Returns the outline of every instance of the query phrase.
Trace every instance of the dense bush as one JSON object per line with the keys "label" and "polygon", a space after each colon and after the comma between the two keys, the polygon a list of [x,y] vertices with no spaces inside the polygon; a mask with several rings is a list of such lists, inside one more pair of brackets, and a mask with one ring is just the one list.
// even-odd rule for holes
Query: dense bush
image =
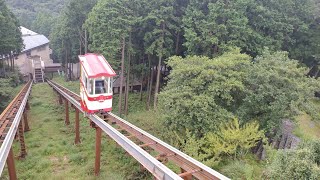
{"label": "dense bush", "polygon": [[187,58],[175,57],[170,58],[168,63],[172,68],[168,83],[159,96],[159,106],[165,113],[166,124],[171,128],[177,131],[183,132],[188,129],[199,137],[211,130],[217,129],[220,123],[228,121],[234,117],[233,111],[237,108],[238,99],[241,99],[245,88],[243,82],[251,59],[248,55],[242,54],[235,50],[224,54],[222,56],[212,59],[207,57],[189,56]]}
{"label": "dense bush", "polygon": [[320,141],[315,141],[313,142],[309,142],[302,145],[296,150],[279,150],[275,157],[275,158],[270,167],[268,173],[266,173],[267,178],[274,179],[319,179],[320,177],[319,157]]}
{"label": "dense bush", "polygon": [[212,167],[217,166],[220,162],[224,160],[231,159],[235,160],[241,158],[249,152],[250,148],[255,146],[259,140],[264,139],[264,132],[259,129],[259,125],[255,122],[247,123],[241,127],[238,120],[234,118],[234,120],[227,123],[222,123],[217,131],[208,133],[202,138],[198,138],[191,134],[188,130],[183,138],[175,134],[177,140],[182,144],[182,150],[191,156],[203,162]]}
{"label": "dense bush", "polygon": [[18,72],[16,71],[14,72],[6,72],[7,77],[5,78],[1,78],[0,76],[0,111],[1,113],[15,94],[14,88],[18,86],[21,82],[21,80]]}
{"label": "dense bush", "polygon": [[288,58],[288,54],[284,52],[271,53],[266,51],[252,61],[250,57],[235,50],[233,50],[218,57],[212,59],[205,57],[193,56],[189,56],[185,58],[177,57],[170,58],[168,64],[173,68],[167,85],[161,93],[159,99],[160,106],[165,113],[164,116],[167,125],[172,129],[183,133],[187,128],[193,133],[200,137],[209,132],[217,130],[219,123],[228,121],[234,117],[240,117],[241,123],[250,121],[256,119],[262,129],[269,131],[279,127],[282,118],[291,118],[301,111],[314,112],[312,106],[311,100],[314,96],[314,92],[320,87],[318,81],[305,75],[308,69],[299,66],[298,62]]}

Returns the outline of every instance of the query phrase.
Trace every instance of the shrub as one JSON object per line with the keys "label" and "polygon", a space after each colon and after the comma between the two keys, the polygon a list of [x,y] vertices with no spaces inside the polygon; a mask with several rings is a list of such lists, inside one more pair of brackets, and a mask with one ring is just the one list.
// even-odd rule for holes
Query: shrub
{"label": "shrub", "polygon": [[256,145],[259,140],[264,139],[264,131],[259,130],[259,126],[257,122],[253,122],[245,124],[241,127],[238,120],[234,119],[228,123],[222,123],[219,129],[214,133],[211,132],[207,134],[202,138],[197,138],[195,135],[188,131],[186,131],[185,135],[185,139],[177,136],[182,146],[183,151],[189,155],[200,161],[202,161],[209,166],[213,167],[218,165],[221,160],[232,157],[232,159],[236,159],[246,155],[250,148]]}
{"label": "shrub", "polygon": [[297,150],[279,150],[276,155],[274,160],[271,165],[267,173],[267,177],[273,179],[320,179],[319,157],[319,153],[320,141],[308,141],[310,142],[305,142],[301,144]]}

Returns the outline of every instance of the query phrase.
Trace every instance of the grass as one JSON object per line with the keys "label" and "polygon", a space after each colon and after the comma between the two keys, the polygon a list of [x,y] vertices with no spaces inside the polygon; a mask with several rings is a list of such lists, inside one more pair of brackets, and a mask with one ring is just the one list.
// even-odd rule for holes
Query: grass
{"label": "grass", "polygon": [[[140,93],[130,93],[128,103],[129,101],[129,109],[128,116],[122,117],[127,121],[142,129],[156,137],[165,141],[172,137],[170,137],[166,134],[167,130],[165,126],[164,126],[160,117],[160,112],[152,110],[148,111],[146,109],[146,105],[145,101],[147,98],[147,93],[143,92],[143,101],[140,101]],[[79,94],[79,81],[71,81],[67,82],[61,77],[56,77],[52,80],[60,84],[74,92]],[[118,93],[113,96],[113,109],[111,113],[118,114]],[[180,169],[174,164],[169,162],[166,165],[175,172],[180,172]],[[122,102],[124,105],[124,100]],[[150,103],[153,104],[153,102]]]}
{"label": "grass", "polygon": [[[70,109],[70,125],[64,125],[64,108],[59,106],[56,95],[48,84],[43,83],[34,85],[30,99],[31,110],[29,112],[29,124],[31,131],[25,133],[25,138],[28,156],[23,160],[15,160],[17,173],[19,179],[141,179],[151,177],[140,172],[138,163],[132,158],[126,155],[124,151],[121,147],[116,146],[116,143],[105,135],[103,135],[102,143],[101,172],[100,176],[94,177],[95,141],[95,130],[90,128],[88,120],[80,116],[80,127],[81,145],[74,145],[74,140],[75,136],[74,129],[74,111]],[[15,155],[19,155],[19,144],[16,140],[13,145]],[[7,170],[5,168],[2,178],[8,180]]]}
{"label": "grass", "polygon": [[[312,119],[311,116],[305,113],[302,113],[296,117],[297,126],[295,128],[293,134],[294,134],[299,137],[306,140],[317,139],[319,139],[320,137],[320,121],[316,119]],[[320,109],[320,100],[316,99],[313,102],[318,112]]]}
{"label": "grass", "polygon": [[[90,128],[88,120],[81,118],[81,138],[82,144],[76,146],[73,144],[74,140],[74,112],[70,113],[71,126],[64,126],[64,109],[58,105],[57,98],[50,87],[46,84],[38,84],[33,87],[31,102],[31,110],[29,116],[32,130],[26,134],[26,142],[28,154],[27,159],[20,161],[16,161],[19,179],[150,179],[150,173],[141,173],[139,170],[139,165],[137,161],[130,157],[126,156],[124,151],[121,147],[117,147],[115,142],[104,135],[102,146],[101,170],[101,174],[98,178],[93,175],[94,161],[94,152],[95,134],[94,129]],[[170,142],[167,134],[168,130],[163,124],[161,117],[161,112],[151,110],[147,112],[145,105],[146,93],[143,93],[144,102],[140,102],[139,93],[130,93],[129,98],[129,114],[123,118],[140,128],[165,141]],[[268,149],[268,156],[266,161],[259,161],[252,155],[248,155],[239,160],[228,160],[215,169],[224,174],[235,179],[260,179],[265,170],[272,161],[272,155],[277,151],[273,149]],[[303,139],[314,139],[320,137],[320,122],[312,120],[306,113],[296,117],[298,125],[294,133]],[[79,81],[66,82],[60,77],[55,77],[54,81],[79,94]],[[113,95],[113,113],[117,114],[118,106],[118,95]],[[176,172],[180,171],[178,167],[168,162],[167,166]],[[16,141],[14,145],[15,154],[17,155],[20,147]],[[320,103],[315,100],[316,105],[320,108]],[[7,178],[6,171],[4,178]]]}

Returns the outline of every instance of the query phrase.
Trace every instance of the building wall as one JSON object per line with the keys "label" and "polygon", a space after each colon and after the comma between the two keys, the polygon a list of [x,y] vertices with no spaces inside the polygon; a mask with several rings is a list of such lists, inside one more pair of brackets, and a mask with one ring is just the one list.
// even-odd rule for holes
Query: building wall
{"label": "building wall", "polygon": [[[32,70],[31,59],[28,58],[27,53],[28,52],[24,52],[19,55],[17,59],[15,59],[15,65],[19,68],[20,72],[24,75],[29,75],[27,74],[32,73]],[[52,52],[53,51],[49,48],[49,44],[47,44],[43,46],[40,46],[31,50],[29,55],[32,56],[36,56],[36,55],[40,56],[43,61],[44,61],[45,65],[53,63],[51,59],[50,60],[50,55]]]}

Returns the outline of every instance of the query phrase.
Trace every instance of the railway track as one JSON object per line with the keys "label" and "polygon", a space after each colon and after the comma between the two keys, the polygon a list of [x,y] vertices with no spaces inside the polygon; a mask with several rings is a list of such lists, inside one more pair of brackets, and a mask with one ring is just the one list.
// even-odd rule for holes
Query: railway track
{"label": "railway track", "polygon": [[[183,179],[190,180],[194,178],[199,179],[230,179],[178,150],[141,129],[126,121],[112,113],[106,113],[108,114],[94,115],[89,115],[88,118],[112,138],[151,173],[152,173],[155,178],[160,179]],[[80,104],[80,96],[64,87],[52,81],[47,81],[61,97],[62,96],[81,112],[82,110]],[[181,168],[181,173],[177,174],[164,165],[168,161],[172,162]],[[151,150],[157,156],[150,155]]]}
{"label": "railway track", "polygon": [[[31,90],[32,85],[32,81],[29,81],[20,91],[3,112],[0,116],[0,145],[1,143],[0,152],[0,173],[1,175],[6,162],[7,160],[10,178],[11,179],[15,179],[15,170],[13,160],[13,155],[11,147],[16,134],[18,134],[21,147],[20,157],[24,157],[26,154],[24,143],[24,139],[23,132],[28,128],[25,110],[26,106],[28,109],[28,104],[27,100]],[[24,122],[21,120],[24,115]]]}

